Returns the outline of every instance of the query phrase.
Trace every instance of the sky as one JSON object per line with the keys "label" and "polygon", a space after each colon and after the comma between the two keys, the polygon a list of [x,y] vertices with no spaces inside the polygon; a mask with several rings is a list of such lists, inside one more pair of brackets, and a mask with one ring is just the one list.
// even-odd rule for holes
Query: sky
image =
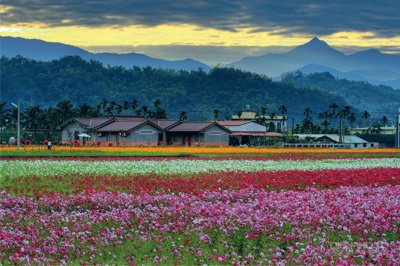
{"label": "sky", "polygon": [[91,52],[112,52],[123,53],[136,52],[166,59],[183,59],[188,57],[200,60],[211,65],[228,63],[250,55],[258,55],[273,52],[284,52],[295,46],[305,43],[315,36],[325,41],[333,47],[346,53],[372,48],[376,48],[386,53],[400,53],[400,1],[396,0],[324,0],[314,1],[304,0],[278,1],[260,0],[246,1],[224,0],[202,1],[142,0],[110,0],[106,1],[84,0],[1,0],[0,5],[0,35],[18,37],[64,43],[80,47]]}

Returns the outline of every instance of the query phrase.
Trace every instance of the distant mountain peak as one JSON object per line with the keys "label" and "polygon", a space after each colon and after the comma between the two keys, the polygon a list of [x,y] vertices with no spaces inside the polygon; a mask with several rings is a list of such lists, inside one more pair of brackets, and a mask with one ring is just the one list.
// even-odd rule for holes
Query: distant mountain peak
{"label": "distant mountain peak", "polygon": [[299,46],[300,47],[305,47],[315,49],[331,49],[333,50],[326,42],[321,40],[316,37],[313,37],[310,41],[304,44]]}
{"label": "distant mountain peak", "polygon": [[339,56],[344,55],[343,53],[330,47],[326,42],[321,40],[316,37],[313,37],[310,41],[293,49],[288,53],[299,54],[303,54],[301,55],[307,54],[311,54],[314,56],[317,54],[327,56]]}
{"label": "distant mountain peak", "polygon": [[327,43],[321,40],[317,37],[313,37],[309,42],[310,43],[325,43],[325,44]]}
{"label": "distant mountain peak", "polygon": [[374,55],[378,55],[383,54],[377,49],[371,48],[373,49],[368,49],[360,52],[358,53],[365,54]]}

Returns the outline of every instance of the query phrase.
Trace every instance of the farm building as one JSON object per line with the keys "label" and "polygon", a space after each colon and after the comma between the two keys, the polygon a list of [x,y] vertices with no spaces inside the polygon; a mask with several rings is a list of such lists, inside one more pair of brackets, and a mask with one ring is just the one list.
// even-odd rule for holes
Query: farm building
{"label": "farm building", "polygon": [[285,131],[287,128],[287,121],[286,123],[287,117],[285,116],[279,116],[281,115],[273,116],[267,115],[261,116],[257,115],[257,113],[253,111],[247,110],[246,111],[238,112],[240,113],[236,115],[232,115],[231,120],[236,120],[241,121],[239,120],[250,121],[254,121],[258,119],[263,119],[265,124],[273,124],[274,129],[278,131]]}
{"label": "farm building", "polygon": [[228,146],[230,130],[214,122],[184,122],[176,120],[160,119],[146,119],[142,117],[132,116],[109,116],[102,118],[73,118],[62,126],[62,144],[85,145],[108,146],[163,146],[167,145],[192,146]]}
{"label": "farm building", "polygon": [[335,134],[295,134],[294,136],[298,137],[299,141],[304,140],[304,143],[285,144],[286,147],[317,147],[340,148],[376,148],[380,145],[377,143],[369,142],[357,136],[351,135],[343,135],[343,143],[340,143],[340,139],[339,135]]}
{"label": "farm building", "polygon": [[218,124],[225,127],[231,131],[229,144],[235,146],[240,145],[259,146],[265,144],[267,140],[268,140],[272,137],[283,137],[283,134],[274,132],[267,132],[267,127],[266,127],[255,122],[250,120],[228,120],[226,121],[217,121]]}
{"label": "farm building", "polygon": [[215,122],[182,122],[166,131],[168,145],[198,146],[229,146],[229,138],[230,130],[222,126]]}

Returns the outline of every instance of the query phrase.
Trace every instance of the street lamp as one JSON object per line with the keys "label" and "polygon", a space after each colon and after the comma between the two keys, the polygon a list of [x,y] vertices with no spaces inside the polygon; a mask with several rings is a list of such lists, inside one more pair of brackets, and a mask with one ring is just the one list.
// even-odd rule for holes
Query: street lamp
{"label": "street lamp", "polygon": [[15,107],[16,107],[18,111],[17,126],[17,146],[19,151],[20,149],[20,142],[21,144],[20,135],[20,102],[18,99],[18,105],[17,105],[13,103],[10,103]]}

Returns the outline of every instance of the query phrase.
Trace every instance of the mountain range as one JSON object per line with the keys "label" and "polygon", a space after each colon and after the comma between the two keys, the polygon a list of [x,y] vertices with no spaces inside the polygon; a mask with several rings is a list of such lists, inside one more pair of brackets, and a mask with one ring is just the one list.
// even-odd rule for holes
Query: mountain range
{"label": "mountain range", "polygon": [[[276,54],[267,54],[259,56],[249,56],[224,66],[232,67],[272,77],[278,77],[285,73],[299,71],[305,74],[329,72],[336,78],[357,81],[366,81],[375,85],[384,85],[400,89],[400,55],[392,54],[385,54],[376,49],[370,49],[347,55],[331,47],[325,42],[314,37],[309,42],[294,48],[288,52]],[[155,68],[178,70],[195,70],[200,68],[207,72],[211,69],[207,64],[188,58],[181,60],[171,61],[150,57],[146,55],[137,53],[118,54],[114,53],[92,53],[77,47],[60,43],[53,43],[40,40],[9,37],[0,37],[0,56],[12,57],[19,55],[24,57],[42,61],[47,61],[70,55],[77,55],[86,60],[94,60],[99,61],[105,65],[116,66],[123,66],[130,69],[134,66],[143,67],[149,66]]]}
{"label": "mountain range", "polygon": [[0,56],[13,57],[19,55],[28,58],[41,61],[48,61],[60,58],[66,56],[76,55],[86,60],[97,60],[105,65],[116,66],[122,66],[126,68],[132,68],[133,66],[144,67],[151,66],[149,67],[176,70],[197,70],[199,67],[206,71],[210,70],[209,66],[201,62],[188,58],[181,60],[171,61],[150,57],[146,55],[137,53],[115,54],[117,53],[92,53],[77,47],[60,43],[47,42],[40,40],[9,37],[0,37]]}
{"label": "mountain range", "polygon": [[326,42],[322,41],[317,38],[313,38],[312,40],[285,53],[246,57],[240,60],[227,65],[237,68],[273,77],[279,76],[283,73],[292,72],[297,70],[306,74],[313,73],[329,72],[335,77],[358,81],[367,81],[372,84],[393,86],[395,88],[400,88],[400,55],[392,54],[384,54],[376,49],[370,49],[347,55],[329,46]]}

